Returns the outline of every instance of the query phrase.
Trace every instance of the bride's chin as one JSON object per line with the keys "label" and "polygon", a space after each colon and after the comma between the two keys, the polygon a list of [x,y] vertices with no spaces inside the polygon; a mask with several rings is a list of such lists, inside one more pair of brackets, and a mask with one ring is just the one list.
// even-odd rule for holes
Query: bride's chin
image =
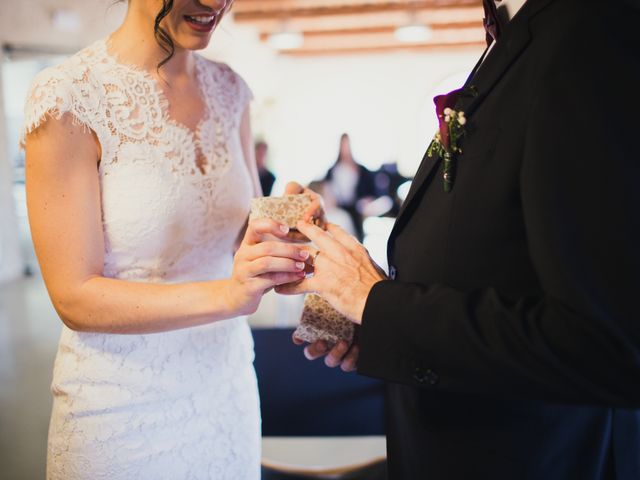
{"label": "bride's chin", "polygon": [[170,35],[176,48],[195,51],[204,49],[208,46],[214,33],[217,29],[219,22],[216,18],[216,22],[209,31],[204,31],[200,32],[195,30],[184,21],[176,24],[170,30]]}
{"label": "bride's chin", "polygon": [[196,51],[204,49],[209,45],[211,38],[211,34],[205,38],[181,38],[176,41],[174,41],[176,49],[181,49],[191,51]]}

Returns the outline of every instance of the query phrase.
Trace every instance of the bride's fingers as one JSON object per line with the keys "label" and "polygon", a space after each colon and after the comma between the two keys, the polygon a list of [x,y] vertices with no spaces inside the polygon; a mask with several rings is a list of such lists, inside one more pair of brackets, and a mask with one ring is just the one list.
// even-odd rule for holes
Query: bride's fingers
{"label": "bride's fingers", "polygon": [[286,184],[285,189],[285,194],[288,195],[300,194],[304,192],[305,188],[300,184],[296,182],[292,181],[291,181]]}
{"label": "bride's fingers", "polygon": [[306,261],[309,257],[310,253],[306,248],[289,243],[266,241],[256,245],[250,246],[247,250],[245,259],[252,261],[262,257],[280,257],[300,261]]}
{"label": "bride's fingers", "polygon": [[301,278],[300,272],[294,273],[285,273],[281,272],[279,273],[269,273],[261,275],[257,278],[264,281],[265,285],[259,285],[262,290],[270,289],[281,285],[299,281]]}
{"label": "bride's fingers", "polygon": [[312,202],[303,215],[302,220],[308,223],[313,223],[320,227],[320,228],[324,228],[325,223],[324,218],[324,209],[323,200],[321,196],[311,190],[305,189],[305,193],[309,194],[312,198]]}
{"label": "bride's fingers", "polygon": [[262,257],[248,263],[246,270],[249,277],[254,277],[269,273],[299,273],[304,275],[304,270],[306,265],[304,261],[295,261],[287,258],[271,257]]}
{"label": "bride's fingers", "polygon": [[285,239],[289,231],[289,227],[267,218],[263,218],[250,221],[247,228],[243,242],[246,245],[254,245],[260,243],[265,235],[272,235],[278,238]]}
{"label": "bride's fingers", "polygon": [[310,189],[304,187],[300,184],[296,182],[288,182],[285,188],[285,194],[290,195],[303,193],[311,196],[312,202],[303,215],[302,220],[308,223],[310,222],[312,218],[317,220],[323,228],[325,223],[324,214],[324,208],[322,196]]}

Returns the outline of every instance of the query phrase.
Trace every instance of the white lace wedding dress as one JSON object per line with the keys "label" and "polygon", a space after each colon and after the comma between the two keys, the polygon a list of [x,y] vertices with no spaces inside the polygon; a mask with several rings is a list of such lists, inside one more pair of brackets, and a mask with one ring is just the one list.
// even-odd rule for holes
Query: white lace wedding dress
{"label": "white lace wedding dress", "polygon": [[[45,120],[68,113],[80,124],[92,130],[101,144],[102,158],[96,173],[100,180],[105,247],[104,276],[130,281],[172,283],[225,278],[231,274],[233,246],[247,218],[252,186],[239,138],[239,122],[252,95],[243,80],[228,67],[197,57],[196,70],[207,112],[195,132],[170,119],[163,91],[151,75],[119,61],[110,51],[106,39],[90,46],[58,66],[38,74],[27,101],[25,135]],[[256,480],[260,475],[260,418],[251,333],[243,317],[203,326],[158,334],[132,335],[77,333],[64,326],[54,369],[52,388],[54,399],[49,436],[47,478],[68,480],[199,479]]]}

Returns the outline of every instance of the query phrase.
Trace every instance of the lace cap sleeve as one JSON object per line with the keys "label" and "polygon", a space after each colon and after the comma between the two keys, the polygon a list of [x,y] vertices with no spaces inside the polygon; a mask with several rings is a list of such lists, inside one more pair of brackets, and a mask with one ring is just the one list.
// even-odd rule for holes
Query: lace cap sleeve
{"label": "lace cap sleeve", "polygon": [[87,126],[86,110],[76,94],[73,81],[61,67],[52,67],[44,70],[37,74],[32,84],[26,99],[24,110],[24,122],[20,137],[20,145],[24,148],[26,136],[35,130],[49,118],[59,119],[66,113],[72,113],[75,124]]}
{"label": "lace cap sleeve", "polygon": [[253,93],[247,83],[240,75],[233,71],[238,87],[238,110],[241,117],[247,107],[254,98]]}

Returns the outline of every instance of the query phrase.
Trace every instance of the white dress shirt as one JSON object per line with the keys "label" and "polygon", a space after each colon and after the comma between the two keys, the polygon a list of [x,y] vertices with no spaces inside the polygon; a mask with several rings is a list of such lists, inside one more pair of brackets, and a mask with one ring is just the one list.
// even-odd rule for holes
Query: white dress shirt
{"label": "white dress shirt", "polygon": [[496,0],[495,3],[498,8],[502,7],[507,9],[508,17],[510,21],[515,15],[522,7],[525,4],[526,0]]}

